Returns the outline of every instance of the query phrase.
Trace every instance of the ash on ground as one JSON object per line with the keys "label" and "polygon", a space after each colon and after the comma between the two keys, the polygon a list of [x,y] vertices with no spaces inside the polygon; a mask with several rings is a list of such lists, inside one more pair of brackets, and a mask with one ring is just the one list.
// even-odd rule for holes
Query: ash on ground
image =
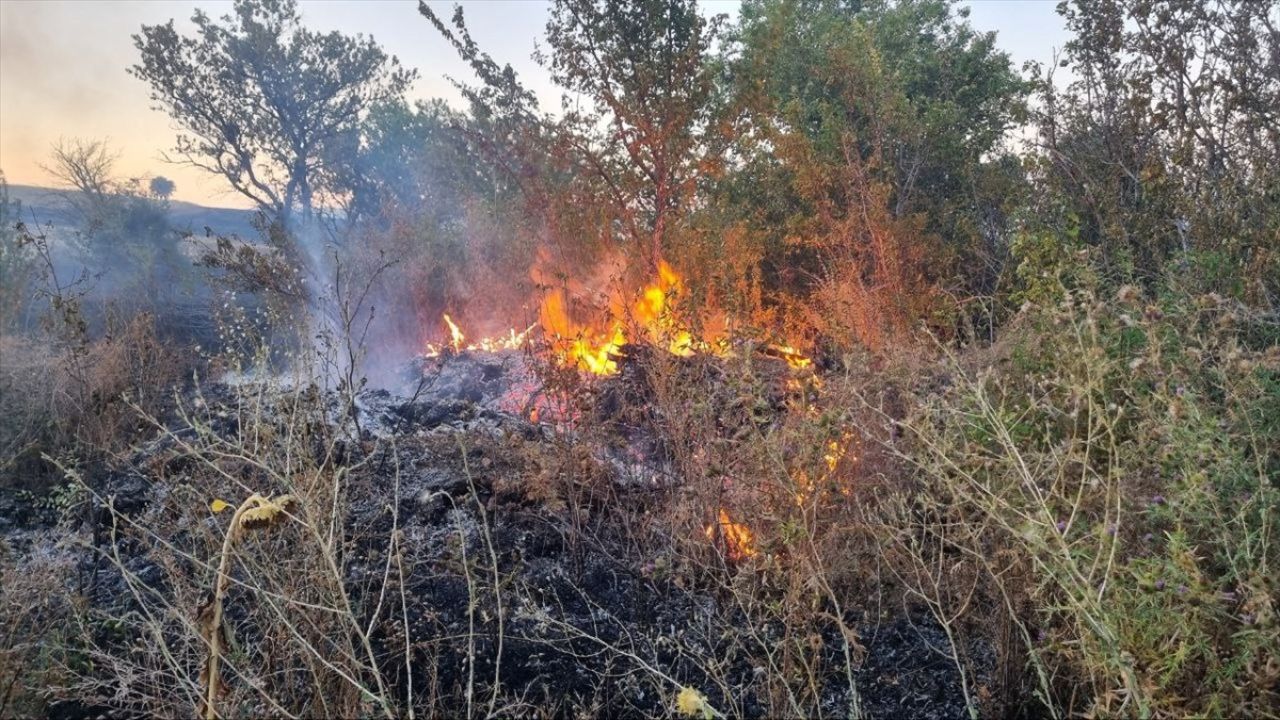
{"label": "ash on ground", "polygon": [[[700,689],[710,705],[736,716],[766,717],[780,708],[760,659],[787,640],[780,625],[753,627],[726,588],[753,581],[754,561],[734,564],[709,546],[697,573],[666,549],[677,546],[654,519],[680,493],[680,479],[642,428],[616,427],[613,442],[591,444],[550,402],[531,363],[519,352],[471,353],[418,360],[404,389],[365,391],[357,399],[359,435],[320,448],[321,438],[338,435],[340,396],[319,397],[330,427],[308,427],[309,441],[341,475],[342,579],[363,627],[368,625],[380,668],[398,699],[431,687],[439,709],[468,695],[486,699],[497,683],[509,711],[571,716],[647,717],[668,715],[679,685]],[[53,514],[20,510],[14,498],[1,498],[0,530],[19,567],[61,567],[64,579],[99,619],[145,614],[149,599],[209,585],[209,567],[174,561],[174,550],[207,553],[228,519],[208,509],[210,497],[241,497],[244,486],[267,482],[248,462],[235,466],[222,486],[202,475],[193,455],[269,426],[283,432],[301,395],[260,390],[254,413],[246,413],[245,384],[206,386],[186,399],[201,422],[181,422],[130,457],[95,469],[85,478],[93,497],[52,527]],[[862,598],[844,598],[845,625],[856,628],[860,658],[852,679],[843,671],[847,639],[833,621],[809,639],[806,659],[823,714],[846,716],[854,703],[868,717],[966,718],[966,696],[944,631],[926,614],[909,608],[885,614]],[[54,710],[61,716],[131,715],[139,711],[127,687],[112,686],[93,697],[55,697]],[[227,617],[238,637],[252,636],[254,597],[235,591],[227,597]],[[986,649],[972,646],[964,652],[979,679],[990,675],[994,662]],[[152,641],[116,629],[95,631],[104,648]],[[188,638],[186,662],[194,679],[201,673],[202,646]],[[237,662],[247,666],[269,647],[246,644]],[[225,681],[233,688],[250,681],[229,670]],[[387,572],[392,554],[402,564],[394,575]],[[181,625],[168,626],[177,648]],[[286,488],[256,487],[266,496]]]}

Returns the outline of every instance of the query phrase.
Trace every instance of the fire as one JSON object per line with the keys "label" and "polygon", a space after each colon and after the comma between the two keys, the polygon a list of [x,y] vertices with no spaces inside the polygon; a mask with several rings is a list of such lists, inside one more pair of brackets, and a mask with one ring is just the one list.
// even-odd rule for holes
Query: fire
{"label": "fire", "polygon": [[[495,351],[522,347],[531,331],[540,326],[554,357],[562,364],[595,375],[611,375],[618,371],[618,359],[628,342],[644,342],[663,349],[675,356],[688,357],[700,352],[723,356],[731,354],[726,343],[728,320],[720,314],[703,312],[700,324],[704,329],[697,337],[681,320],[675,306],[685,290],[684,278],[667,262],[663,261],[657,266],[657,278],[630,297],[620,289],[614,291],[608,301],[607,316],[599,323],[580,322],[571,314],[566,288],[555,288],[546,293],[540,306],[538,322],[518,334],[513,328],[507,335],[485,338],[468,343],[465,334],[448,313],[442,316],[450,340],[440,344],[427,343],[426,356],[437,356],[447,351],[455,353],[474,350]],[[811,366],[811,360],[791,345],[776,344],[767,346],[767,352],[787,362],[793,369],[802,370]]]}
{"label": "fire", "polygon": [[466,336],[448,313],[441,316],[450,336],[450,341],[442,344],[427,343],[424,349],[424,355],[428,357],[436,357],[446,352],[458,353],[466,351],[475,351],[494,352],[504,350],[514,350],[522,347],[537,324],[532,325],[518,333],[512,328],[506,334],[482,338],[470,343],[465,342]]}
{"label": "fire", "polygon": [[[822,488],[829,487],[836,478],[836,472],[842,460],[848,457],[851,462],[857,462],[857,455],[851,455],[850,450],[854,436],[852,432],[845,431],[840,438],[828,440],[825,444],[822,459],[825,470],[821,471],[816,479],[803,468],[797,469],[792,477],[796,488],[794,498],[797,505],[803,505],[814,496],[814,491],[825,492]],[[838,490],[841,495],[847,496],[852,493],[849,487],[841,485]]]}
{"label": "fire", "polygon": [[757,551],[754,546],[754,538],[752,532],[746,526],[732,521],[725,509],[721,508],[718,514],[718,522],[707,526],[705,530],[707,538],[715,542],[717,525],[724,542],[726,553],[730,560],[736,562],[756,555]]}
{"label": "fire", "polygon": [[576,323],[572,320],[567,309],[564,291],[557,289],[546,296],[540,310],[540,321],[544,332],[552,345],[552,349],[565,365],[576,365],[579,369],[598,375],[608,375],[617,371],[616,357],[626,342],[622,324],[615,321],[611,333],[598,333]]}
{"label": "fire", "polygon": [[451,338],[450,345],[456,353],[461,350],[465,339],[464,335],[447,313],[443,315],[443,321],[447,324]]}
{"label": "fire", "polygon": [[774,344],[767,347],[788,363],[793,369],[800,370],[806,369],[812,364],[812,360],[806,356],[798,349],[788,345]]}
{"label": "fire", "polygon": [[659,263],[657,280],[642,289],[631,304],[616,293],[610,304],[607,331],[593,330],[574,321],[567,310],[565,293],[561,288],[549,292],[543,302],[540,314],[542,326],[562,362],[593,374],[606,375],[617,372],[617,358],[622,348],[632,338],[642,339],[678,356],[687,357],[699,351],[720,354],[720,346],[709,337],[695,338],[692,332],[680,323],[674,312],[673,302],[684,290],[683,277],[664,261]]}

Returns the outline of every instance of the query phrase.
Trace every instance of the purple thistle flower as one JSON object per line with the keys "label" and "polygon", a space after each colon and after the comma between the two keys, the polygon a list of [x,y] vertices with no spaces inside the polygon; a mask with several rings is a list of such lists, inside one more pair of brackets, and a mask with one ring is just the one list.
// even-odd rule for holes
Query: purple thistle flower
{"label": "purple thistle flower", "polygon": [[1185,595],[1188,591],[1188,587],[1184,584],[1179,584],[1176,590],[1179,595]]}
{"label": "purple thistle flower", "polygon": [[1163,590],[1166,585],[1165,580],[1159,578],[1155,583],[1155,588],[1158,590]]}
{"label": "purple thistle flower", "polygon": [[1163,505],[1166,501],[1163,495],[1158,494],[1153,496],[1151,500],[1151,505]]}
{"label": "purple thistle flower", "polygon": [[1059,532],[1065,532],[1067,526],[1065,521],[1060,520],[1056,523],[1056,527]]}

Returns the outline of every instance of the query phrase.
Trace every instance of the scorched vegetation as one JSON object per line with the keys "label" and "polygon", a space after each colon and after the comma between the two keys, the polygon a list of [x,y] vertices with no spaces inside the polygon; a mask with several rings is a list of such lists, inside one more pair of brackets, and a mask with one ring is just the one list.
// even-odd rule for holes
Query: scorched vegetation
{"label": "scorched vegetation", "polygon": [[228,16],[140,28],[131,71],[180,131],[172,159],[205,169],[256,205],[251,231],[178,227],[168,179],[120,180],[104,142],[66,141],[49,163],[68,204],[55,223],[0,198],[0,716],[403,717],[1275,717],[1280,714],[1280,21],[1275,5],[1244,0],[1071,0],[1058,7],[1073,38],[1052,67],[1018,67],[949,0],[745,0],[732,21],[688,0],[554,0],[536,59],[565,95],[551,110],[470,34],[463,11],[420,5],[421,42],[449,45],[474,73],[457,81],[465,106],[405,100],[414,75],[368,37],[309,29],[293,0],[237,0]]}

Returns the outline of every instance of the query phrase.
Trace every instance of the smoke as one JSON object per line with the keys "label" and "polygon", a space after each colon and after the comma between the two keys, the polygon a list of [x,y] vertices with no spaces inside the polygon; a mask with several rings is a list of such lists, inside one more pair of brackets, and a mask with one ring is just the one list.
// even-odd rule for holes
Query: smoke
{"label": "smoke", "polygon": [[537,297],[529,272],[536,246],[516,223],[480,205],[462,200],[444,223],[417,208],[385,207],[380,217],[353,228],[328,259],[340,261],[348,309],[358,306],[358,327],[364,346],[360,370],[374,385],[391,388],[401,382],[405,365],[422,354],[429,343],[440,343],[449,337],[441,316],[448,312],[472,339],[522,331],[537,320]]}

